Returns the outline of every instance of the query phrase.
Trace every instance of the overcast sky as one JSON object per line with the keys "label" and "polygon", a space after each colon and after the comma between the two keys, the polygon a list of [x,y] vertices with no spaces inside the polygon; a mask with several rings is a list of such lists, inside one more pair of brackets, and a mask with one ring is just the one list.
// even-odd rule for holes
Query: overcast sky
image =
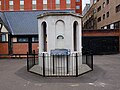
{"label": "overcast sky", "polygon": [[84,9],[84,8],[86,4],[86,3],[90,3],[90,0],[82,0],[82,9]]}

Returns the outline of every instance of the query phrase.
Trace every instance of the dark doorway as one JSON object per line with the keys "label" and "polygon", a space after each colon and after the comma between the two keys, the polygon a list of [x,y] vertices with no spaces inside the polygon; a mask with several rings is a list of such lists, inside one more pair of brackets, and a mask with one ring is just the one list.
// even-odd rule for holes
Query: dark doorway
{"label": "dark doorway", "polygon": [[119,53],[119,37],[117,36],[103,36],[99,37],[95,36],[97,37],[83,37],[82,39],[83,53],[89,53],[87,52],[92,53],[97,55],[98,54],[108,54]]}
{"label": "dark doorway", "polygon": [[46,28],[47,26],[46,22],[43,22],[42,24],[43,30],[42,28],[43,32],[42,30],[43,34],[43,51],[46,52],[47,50],[47,32]]}
{"label": "dark doorway", "polygon": [[78,22],[76,20],[73,25],[73,35],[74,47],[74,51],[77,51],[77,30]]}

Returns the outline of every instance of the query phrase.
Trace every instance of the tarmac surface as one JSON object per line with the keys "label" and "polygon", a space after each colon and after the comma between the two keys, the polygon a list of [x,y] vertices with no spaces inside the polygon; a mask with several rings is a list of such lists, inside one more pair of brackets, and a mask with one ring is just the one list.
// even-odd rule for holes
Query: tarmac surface
{"label": "tarmac surface", "polygon": [[78,77],[43,77],[26,71],[26,59],[0,59],[0,90],[120,90],[120,54],[115,54],[117,55],[100,55],[94,56],[94,70],[91,72],[90,72]]}

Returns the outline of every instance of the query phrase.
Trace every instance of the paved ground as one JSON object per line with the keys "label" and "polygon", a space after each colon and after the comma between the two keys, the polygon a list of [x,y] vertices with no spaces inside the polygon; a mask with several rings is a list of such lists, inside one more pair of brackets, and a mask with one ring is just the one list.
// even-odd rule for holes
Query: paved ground
{"label": "paved ground", "polygon": [[33,74],[26,71],[26,60],[24,59],[0,59],[0,90],[120,90],[120,54],[116,54],[118,55],[109,55],[95,56],[94,59],[94,71],[88,73],[79,77],[67,77],[69,78],[61,77],[42,77],[38,75]]}

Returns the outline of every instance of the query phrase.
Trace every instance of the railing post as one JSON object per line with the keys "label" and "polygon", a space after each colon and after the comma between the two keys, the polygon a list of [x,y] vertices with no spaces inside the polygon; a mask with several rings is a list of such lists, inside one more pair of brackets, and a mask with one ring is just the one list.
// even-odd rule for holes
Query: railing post
{"label": "railing post", "polygon": [[68,54],[67,57],[67,74],[69,73],[68,70],[69,72],[68,67],[69,69],[68,64]]}
{"label": "railing post", "polygon": [[91,68],[93,71],[93,55],[91,53]]}
{"label": "railing post", "polygon": [[33,50],[34,62],[34,66],[35,64],[35,50]]}
{"label": "railing post", "polygon": [[43,52],[43,75],[45,78],[45,56]]}
{"label": "railing post", "polygon": [[76,77],[78,77],[78,57],[76,52]]}
{"label": "railing post", "polygon": [[86,63],[88,66],[88,55],[86,53]]}
{"label": "railing post", "polygon": [[54,70],[54,54],[53,57],[53,75],[55,73]]}
{"label": "railing post", "polygon": [[27,54],[27,71],[29,71],[29,62],[28,51]]}

